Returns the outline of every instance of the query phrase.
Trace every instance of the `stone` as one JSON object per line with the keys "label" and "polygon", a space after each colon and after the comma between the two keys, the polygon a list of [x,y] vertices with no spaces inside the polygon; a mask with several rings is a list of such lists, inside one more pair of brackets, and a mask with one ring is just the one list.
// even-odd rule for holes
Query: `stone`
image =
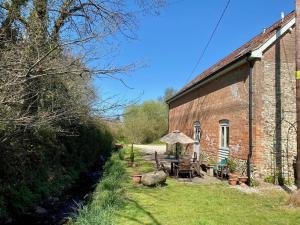
{"label": "stone", "polygon": [[38,214],[46,214],[47,212],[47,210],[42,207],[38,206],[35,208],[35,212]]}
{"label": "stone", "polygon": [[244,183],[240,183],[240,186],[245,188],[249,187]]}
{"label": "stone", "polygon": [[8,218],[5,223],[5,224],[9,224],[13,222],[13,219],[12,218]]}
{"label": "stone", "polygon": [[150,187],[159,185],[165,183],[167,178],[167,174],[162,171],[157,171],[155,172],[147,173],[143,175],[141,181],[143,185],[148,186]]}
{"label": "stone", "polygon": [[59,198],[58,197],[54,197],[50,196],[51,197],[48,197],[47,201],[50,202],[55,202],[59,201]]}

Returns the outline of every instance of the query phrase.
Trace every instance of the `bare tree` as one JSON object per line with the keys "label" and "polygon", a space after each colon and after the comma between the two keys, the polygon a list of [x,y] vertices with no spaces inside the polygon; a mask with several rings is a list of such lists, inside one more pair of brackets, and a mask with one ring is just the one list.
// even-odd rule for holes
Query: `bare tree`
{"label": "bare tree", "polygon": [[[91,106],[96,98],[91,84],[94,75],[101,77],[106,76],[123,82],[122,78],[115,78],[116,74],[129,72],[135,68],[135,64],[120,66],[109,64],[104,67],[89,68],[84,64],[88,59],[88,46],[95,41],[105,44],[105,40],[112,35],[120,33],[132,39],[136,28],[136,11],[144,11],[151,12],[162,6],[164,0],[157,0],[147,1],[139,0],[137,5],[133,7],[123,0],[10,0],[0,0],[0,86],[1,124],[20,127],[24,130],[45,125],[54,125],[63,120],[72,121],[81,116],[92,114],[91,110],[96,108]],[[119,107],[123,104],[116,103],[109,106],[100,107],[94,112],[101,113],[114,107]]]}

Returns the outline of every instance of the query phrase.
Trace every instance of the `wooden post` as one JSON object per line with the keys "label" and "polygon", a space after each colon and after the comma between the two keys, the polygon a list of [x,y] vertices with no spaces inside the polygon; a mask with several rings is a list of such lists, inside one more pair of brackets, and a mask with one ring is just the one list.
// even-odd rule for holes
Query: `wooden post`
{"label": "wooden post", "polygon": [[300,0],[296,0],[296,110],[297,116],[296,114],[297,120],[297,149],[296,168],[296,176],[297,174],[296,180],[297,188],[300,189]]}
{"label": "wooden post", "polygon": [[178,147],[178,143],[176,143],[175,146],[176,151],[175,156],[176,159],[180,158],[179,157],[179,152],[177,151],[179,151]]}

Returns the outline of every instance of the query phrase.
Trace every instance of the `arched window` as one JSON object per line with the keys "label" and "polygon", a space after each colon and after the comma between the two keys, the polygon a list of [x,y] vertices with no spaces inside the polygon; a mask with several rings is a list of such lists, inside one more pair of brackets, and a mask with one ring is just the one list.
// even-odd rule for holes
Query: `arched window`
{"label": "arched window", "polygon": [[200,123],[201,122],[198,121],[194,122],[194,139],[197,143],[198,142],[200,141],[201,131],[200,127]]}
{"label": "arched window", "polygon": [[230,138],[229,131],[229,120],[223,119],[225,120],[221,120],[219,121],[220,127],[220,148],[223,149],[229,149],[229,136]]}

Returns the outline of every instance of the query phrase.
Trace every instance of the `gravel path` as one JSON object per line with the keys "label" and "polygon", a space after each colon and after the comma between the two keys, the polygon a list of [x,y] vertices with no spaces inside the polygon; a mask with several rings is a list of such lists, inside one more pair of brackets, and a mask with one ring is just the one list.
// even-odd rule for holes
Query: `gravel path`
{"label": "gravel path", "polygon": [[157,153],[162,155],[163,154],[166,152],[166,145],[134,145],[134,147],[139,148],[145,153],[148,154],[154,154],[155,151],[157,151]]}

